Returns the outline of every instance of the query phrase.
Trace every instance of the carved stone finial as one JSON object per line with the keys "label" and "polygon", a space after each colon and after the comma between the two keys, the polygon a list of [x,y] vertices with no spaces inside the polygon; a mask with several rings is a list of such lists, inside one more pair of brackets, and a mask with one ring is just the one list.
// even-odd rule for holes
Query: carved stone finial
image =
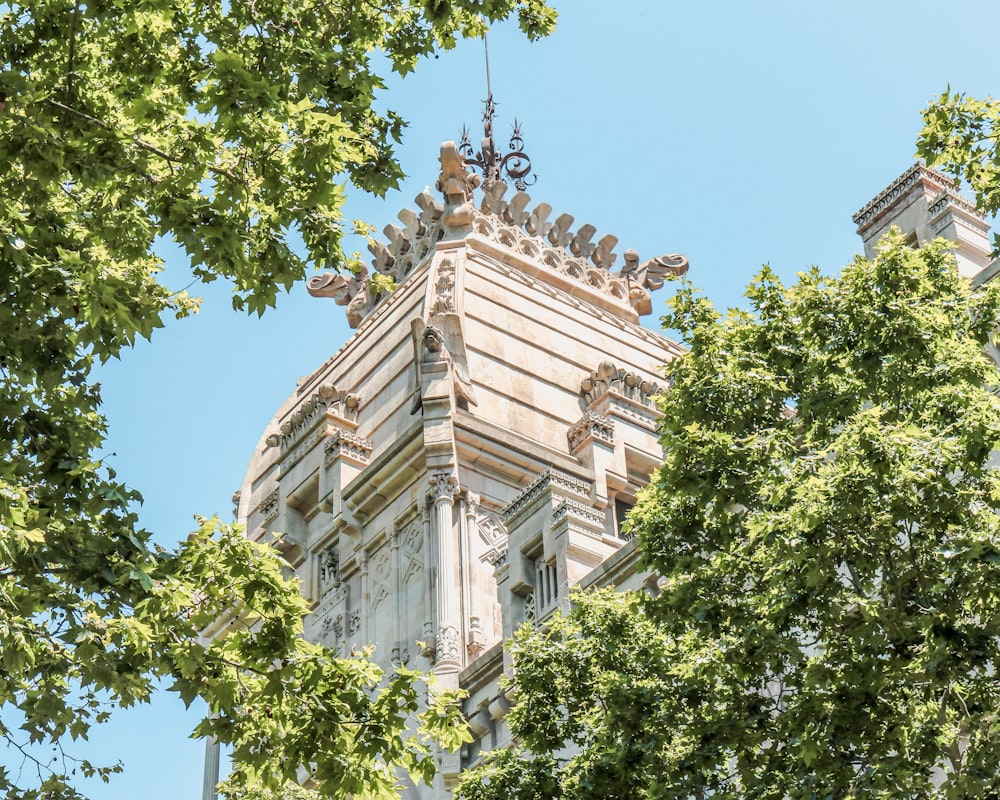
{"label": "carved stone finial", "polygon": [[596,232],[596,228],[592,225],[586,224],[579,228],[575,235],[569,243],[569,250],[575,256],[586,259],[589,258],[597,246],[590,241]]}
{"label": "carved stone finial", "polygon": [[548,240],[554,245],[558,247],[564,247],[569,244],[572,239],[572,235],[570,229],[575,218],[568,214],[561,214],[552,225],[547,235]]}
{"label": "carved stone finial", "polygon": [[467,170],[461,154],[455,142],[445,142],[441,144],[440,159],[442,170],[436,186],[444,196],[447,207],[442,218],[444,226],[450,229],[466,227],[470,225],[475,212],[471,202],[472,191],[478,184],[478,178]]}
{"label": "carved stone finial", "polygon": [[466,170],[464,162],[455,142],[449,141],[441,144],[439,160],[442,168],[437,184],[437,188],[443,195],[447,203],[453,205],[459,205],[470,199],[472,190],[475,184],[473,180],[474,176]]}
{"label": "carved stone finial", "polygon": [[532,197],[525,192],[521,191],[516,194],[507,205],[502,218],[508,223],[520,227],[524,225],[530,216],[525,210]]}
{"label": "carved stone finial", "polygon": [[490,186],[483,194],[481,208],[484,213],[492,213],[498,216],[502,216],[506,207],[506,203],[502,198],[508,188],[506,184],[501,181],[497,181]]}
{"label": "carved stone finial", "polygon": [[420,221],[427,229],[440,219],[443,213],[443,207],[431,193],[428,186],[415,199],[417,206],[421,209],[420,214]]}
{"label": "carved stone finial", "polygon": [[626,249],[623,255],[625,263],[620,273],[621,277],[631,279],[633,275],[637,272],[639,263],[639,255],[636,249]]}
{"label": "carved stone finial", "polygon": [[612,252],[618,241],[617,237],[609,234],[602,237],[598,242],[594,250],[591,254],[591,261],[599,268],[610,270],[616,259],[616,255]]}
{"label": "carved stone finial", "polygon": [[550,205],[546,203],[539,203],[533,210],[526,221],[524,226],[527,233],[533,236],[544,237],[548,232],[551,226],[546,220],[552,209]]}

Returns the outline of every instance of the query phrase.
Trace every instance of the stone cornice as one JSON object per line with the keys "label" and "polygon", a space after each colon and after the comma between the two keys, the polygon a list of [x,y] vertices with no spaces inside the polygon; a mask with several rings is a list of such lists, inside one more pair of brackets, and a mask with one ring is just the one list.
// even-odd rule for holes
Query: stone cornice
{"label": "stone cornice", "polygon": [[323,383],[314,392],[299,403],[294,410],[287,414],[276,433],[269,434],[264,441],[267,447],[280,447],[284,453],[293,447],[328,414],[332,413],[350,422],[356,422],[362,399],[356,394],[337,389],[332,383]]}
{"label": "stone cornice", "polygon": [[580,391],[581,395],[581,407],[586,411],[608,392],[613,392],[650,408],[658,411],[655,401],[655,396],[662,392],[664,387],[633,372],[618,367],[609,361],[603,361],[592,373],[581,381]]}
{"label": "stone cornice", "polygon": [[553,469],[548,469],[540,475],[509,504],[503,509],[503,516],[509,527],[511,521],[515,517],[535,499],[551,487],[558,487],[567,492],[584,497],[588,496],[588,489],[584,482],[566,474]]}
{"label": "stone cornice", "polygon": [[604,512],[576,501],[570,500],[563,500],[554,510],[552,516],[552,521],[557,521],[567,516],[575,517],[600,527],[604,525],[605,517]]}
{"label": "stone cornice", "polygon": [[930,169],[918,162],[897,178],[886,188],[859,210],[852,218],[856,225],[861,228],[869,224],[904,195],[911,188],[921,182],[930,184],[943,192],[956,193],[956,183],[939,172]]}
{"label": "stone cornice", "polygon": [[928,206],[928,213],[932,217],[943,211],[949,206],[955,206],[970,215],[982,220],[986,220],[986,214],[980,210],[972,203],[952,190],[947,190],[940,195]]}

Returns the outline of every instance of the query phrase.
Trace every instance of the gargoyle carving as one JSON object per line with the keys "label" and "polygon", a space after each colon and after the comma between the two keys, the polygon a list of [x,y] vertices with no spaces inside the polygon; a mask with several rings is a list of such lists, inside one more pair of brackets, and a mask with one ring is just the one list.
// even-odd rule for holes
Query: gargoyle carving
{"label": "gargoyle carving", "polygon": [[423,377],[421,365],[445,359],[450,365],[456,398],[476,406],[476,401],[468,367],[465,345],[459,315],[452,313],[436,314],[430,324],[419,318],[413,320],[411,325],[415,348],[418,385],[410,413],[416,413],[422,406]]}
{"label": "gargoyle carving", "polygon": [[307,290],[313,297],[325,297],[332,298],[339,305],[343,306],[348,305],[353,297],[363,288],[364,274],[358,276],[352,275],[348,277],[339,273],[326,273],[309,278],[307,284]]}
{"label": "gargoyle carving", "polygon": [[626,280],[629,288],[629,301],[638,314],[642,315],[651,313],[652,307],[650,292],[662,287],[667,275],[681,276],[687,273],[689,266],[688,258],[680,254],[667,254],[639,263],[639,254],[633,249],[627,249],[624,254],[625,263],[620,272],[620,277]]}
{"label": "gargoyle carving", "polygon": [[307,284],[307,289],[312,296],[333,298],[337,305],[347,306],[346,313],[351,328],[357,328],[361,321],[374,305],[376,298],[372,296],[366,270],[358,275],[347,276],[337,273],[326,273],[310,278]]}
{"label": "gargoyle carving", "polygon": [[621,271],[621,277],[646,289],[654,291],[661,288],[667,275],[679,277],[687,273],[689,266],[688,258],[680,254],[668,254],[649,259],[640,265],[638,252],[629,248],[624,254],[625,265]]}

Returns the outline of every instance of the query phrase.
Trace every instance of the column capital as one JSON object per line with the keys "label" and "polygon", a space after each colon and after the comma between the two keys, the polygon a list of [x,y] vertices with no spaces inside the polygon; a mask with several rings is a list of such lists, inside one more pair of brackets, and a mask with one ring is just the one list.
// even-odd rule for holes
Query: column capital
{"label": "column capital", "polygon": [[467,506],[467,511],[468,515],[473,516],[477,514],[479,506],[481,502],[481,496],[477,493],[467,490],[465,491],[465,499]]}
{"label": "column capital", "polygon": [[458,487],[458,483],[452,471],[448,470],[429,474],[428,479],[433,497],[436,504],[446,500],[451,501],[455,494]]}

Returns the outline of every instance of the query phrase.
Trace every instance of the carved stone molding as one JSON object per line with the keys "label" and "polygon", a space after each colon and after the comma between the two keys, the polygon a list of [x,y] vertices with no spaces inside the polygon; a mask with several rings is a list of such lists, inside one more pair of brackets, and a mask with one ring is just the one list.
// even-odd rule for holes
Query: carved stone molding
{"label": "carved stone molding", "polygon": [[325,592],[339,585],[341,581],[339,549],[339,545],[335,543],[320,551],[319,558],[319,573],[321,592]]}
{"label": "carved stone molding", "polygon": [[266,522],[277,517],[278,513],[279,499],[279,491],[276,489],[269,494],[263,499],[258,507],[258,510],[264,522]]}
{"label": "carved stone molding", "polygon": [[324,462],[328,465],[334,462],[337,458],[344,457],[352,460],[362,465],[368,464],[372,450],[372,442],[348,431],[336,430],[329,438],[324,447]]}
{"label": "carved stone molding", "polygon": [[570,452],[575,452],[588,441],[592,439],[604,442],[610,445],[614,445],[614,424],[611,418],[592,411],[587,411],[582,418],[569,429],[567,435]]}
{"label": "carved stone molding", "polygon": [[430,309],[431,317],[443,314],[456,312],[455,297],[455,267],[450,257],[444,257],[437,266],[437,273],[434,286],[435,292]]}
{"label": "carved stone molding", "polygon": [[[467,351],[461,316],[455,312],[455,300],[454,267],[449,259],[444,259],[438,266],[438,275],[445,278],[437,281],[439,292],[428,294],[427,303],[431,312],[426,319],[419,317],[411,320],[411,331],[414,347],[418,384],[418,391],[415,395],[411,409],[411,414],[422,408],[423,400],[422,394],[426,389],[424,377],[433,373],[427,371],[428,366],[444,362],[449,367],[456,398],[471,405],[477,404],[469,369]],[[442,282],[447,290],[444,296],[440,293]]]}
{"label": "carved stone molding", "polygon": [[477,493],[467,490],[465,492],[465,500],[467,508],[467,513],[475,517],[481,503],[481,496]]}
{"label": "carved stone molding", "polygon": [[486,546],[485,551],[480,558],[481,562],[494,564],[500,553],[507,550],[509,535],[507,529],[503,522],[494,514],[488,512],[483,514],[475,515],[475,529],[480,539]]}
{"label": "carved stone molding", "polygon": [[581,381],[581,407],[586,410],[601,397],[609,392],[613,392],[654,409],[657,409],[654,397],[664,389],[659,384],[645,379],[641,375],[616,367],[611,361],[604,361],[588,376]]}
{"label": "carved stone molding", "polygon": [[419,581],[424,572],[424,528],[422,520],[418,518],[413,520],[400,531],[395,540],[399,542],[400,560],[400,572],[399,583],[404,588]]}
{"label": "carved stone molding", "polygon": [[438,663],[443,662],[451,662],[456,664],[460,663],[460,638],[458,630],[454,627],[449,625],[444,625],[439,627],[436,639],[436,659]]}
{"label": "carved stone molding", "polygon": [[523,599],[522,616],[522,621],[525,622],[530,623],[534,621],[536,616],[536,606],[535,597],[533,592],[529,592]]}
{"label": "carved stone molding", "polygon": [[406,665],[409,663],[410,657],[408,647],[397,645],[392,648],[391,655],[391,659],[392,663]]}
{"label": "carved stone molding", "polygon": [[332,383],[325,383],[320,385],[316,391],[303,401],[281,425],[278,432],[270,434],[264,441],[268,447],[281,447],[284,452],[294,446],[303,435],[310,430],[330,411],[350,421],[357,421],[361,400],[358,395],[337,389]]}
{"label": "carved stone molding", "polygon": [[575,256],[562,247],[551,246],[539,238],[527,235],[518,228],[504,223],[495,217],[477,214],[473,222],[473,231],[509,249],[540,261],[551,270],[604,293],[623,305],[628,305],[630,296],[628,283],[607,270],[594,266]]}
{"label": "carved stone molding", "polygon": [[466,644],[467,655],[470,662],[478,658],[485,648],[485,637],[479,617],[475,616],[471,616],[469,620],[468,636],[468,640]]}

